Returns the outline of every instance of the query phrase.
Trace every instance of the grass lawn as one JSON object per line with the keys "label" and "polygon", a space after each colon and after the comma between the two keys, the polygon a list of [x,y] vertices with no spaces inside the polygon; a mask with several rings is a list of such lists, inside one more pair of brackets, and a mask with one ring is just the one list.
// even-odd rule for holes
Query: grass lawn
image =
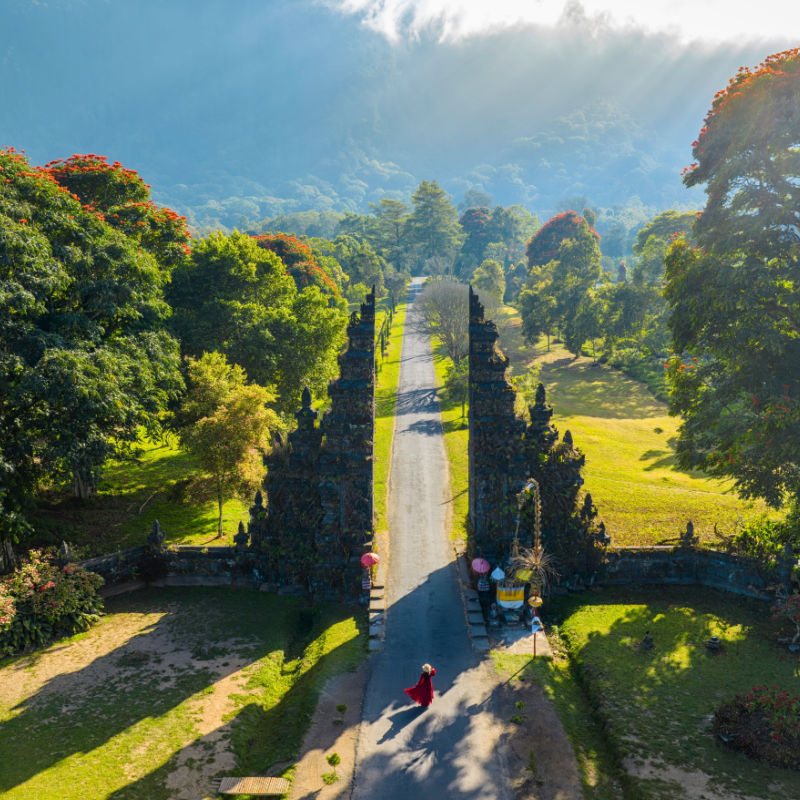
{"label": "grass lawn", "polygon": [[330,676],[356,667],[366,653],[362,615],[345,606],[310,606],[299,600],[244,590],[198,588],[145,590],[107,601],[107,616],[94,628],[37,653],[0,662],[0,795],[7,800],[82,800],[87,797],[108,800],[165,800],[211,796],[211,779],[228,774],[258,774],[270,768],[288,776],[314,709],[320,688]]}
{"label": "grass lawn", "polygon": [[375,398],[374,467],[374,501],[375,531],[379,532],[387,530],[387,493],[395,417],[395,411],[404,326],[407,304],[397,304],[393,318],[385,358],[378,358],[378,369]]}
{"label": "grass lawn", "polygon": [[451,364],[442,345],[436,339],[432,340],[434,365],[449,469],[450,485],[450,534],[452,539],[467,541],[467,527],[469,496],[468,491],[468,430],[466,416],[462,419],[462,410],[461,403],[444,397],[441,390],[444,386],[446,369]]}
{"label": "grass lawn", "polygon": [[223,507],[223,538],[216,540],[218,509],[215,499],[200,501],[186,499],[180,489],[184,481],[198,474],[195,457],[179,447],[175,437],[169,436],[162,442],[143,441],[136,461],[110,461],[104,468],[97,496],[88,501],[79,501],[59,493],[51,502],[42,502],[35,520],[38,544],[59,544],[64,539],[77,546],[79,555],[98,555],[144,544],[154,520],[158,519],[170,544],[232,544],[240,520],[247,524],[249,503],[235,498],[227,501]]}
{"label": "grass lawn", "polygon": [[[608,745],[625,770],[624,797],[633,800],[699,799],[703,797],[800,798],[800,772],[765,766],[718,745],[710,730],[711,715],[726,700],[759,684],[776,684],[796,695],[800,689],[800,661],[774,644],[778,630],[765,604],[706,589],[674,587],[651,589],[622,588],[555,599],[548,603],[547,618],[560,620],[559,630],[569,652],[572,666],[603,725]],[[725,645],[721,654],[710,654],[703,644],[712,635],[718,635]],[[564,717],[563,705],[572,701],[555,691],[554,699],[569,731],[570,709]],[[656,645],[652,651],[641,652],[637,646],[648,629]]]}
{"label": "grass lawn", "polygon": [[547,391],[547,400],[554,410],[553,423],[561,434],[570,429],[577,447],[586,454],[585,489],[590,492],[615,546],[674,543],[690,519],[694,524],[695,532],[703,541],[716,541],[713,531],[715,523],[721,532],[732,533],[739,515],[747,521],[769,511],[763,503],[743,500],[730,491],[730,483],[712,479],[697,471],[683,471],[676,466],[674,450],[679,420],[668,415],[666,405],[653,397],[645,385],[606,365],[593,364],[590,358],[575,359],[563,346],[552,343],[548,353],[544,339],[536,350],[523,342],[518,313],[506,306],[498,312],[499,344],[510,360],[514,374],[519,375],[533,365]]}

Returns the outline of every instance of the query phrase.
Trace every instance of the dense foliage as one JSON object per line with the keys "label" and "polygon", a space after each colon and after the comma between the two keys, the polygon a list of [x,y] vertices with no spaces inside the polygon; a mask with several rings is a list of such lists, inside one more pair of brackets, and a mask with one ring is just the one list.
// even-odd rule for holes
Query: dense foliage
{"label": "dense foliage", "polygon": [[96,592],[103,582],[101,577],[75,564],[59,566],[52,556],[33,549],[16,572],[0,580],[0,656],[5,656],[32,646],[40,646],[60,635],[68,635],[84,630],[97,620],[103,604]]}
{"label": "dense foliage", "polygon": [[555,216],[542,226],[530,240],[526,249],[526,255],[529,266],[541,266],[557,258],[562,244],[569,240],[580,240],[587,237],[594,238],[595,242],[599,244],[600,238],[596,231],[592,228],[586,219],[571,209]]}
{"label": "dense foliage", "polygon": [[335,281],[338,276],[329,274],[317,261],[309,245],[288,234],[277,233],[259,235],[253,237],[259,246],[276,254],[283,263],[287,271],[295,281],[298,291],[302,290],[311,285],[315,285],[325,293],[338,296],[342,286]]}
{"label": "dense foliage", "polygon": [[800,50],[773,55],[754,70],[742,68],[726,88],[717,94],[693,150],[695,160],[683,179],[688,186],[704,184],[708,202],[693,226],[694,245],[682,240],[672,245],[667,260],[666,295],[671,307],[670,327],[677,355],[668,362],[673,388],[671,410],[684,416],[677,450],[682,466],[699,467],[717,476],[733,478],[737,489],[746,496],[761,497],[777,507],[788,496],[800,496],[800,314],[800,235],[797,228],[800,192]]}
{"label": "dense foliage", "polygon": [[600,334],[600,311],[595,286],[601,274],[601,254],[598,237],[585,218],[572,211],[568,211],[552,217],[531,239],[527,248],[529,272],[519,298],[524,332],[529,341],[534,342],[544,333],[549,334],[555,326],[562,332],[568,349],[577,356],[587,339],[593,339]]}
{"label": "dense foliage", "polygon": [[198,358],[205,352],[219,351],[231,362],[242,367],[251,381],[263,386],[275,386],[277,409],[289,415],[298,408],[302,391],[306,386],[318,394],[322,393],[337,369],[336,357],[343,343],[346,316],[337,304],[332,305],[316,285],[311,285],[299,291],[280,258],[269,249],[262,248],[252,237],[235,232],[229,236],[218,232],[196,243],[189,259],[176,270],[167,295],[175,313],[171,322],[186,355]]}
{"label": "dense foliage", "polygon": [[182,391],[177,342],[163,327],[170,311],[161,294],[170,274],[136,237],[128,236],[108,223],[103,212],[60,185],[49,170],[31,168],[23,154],[8,150],[0,152],[0,355],[0,469],[4,491],[0,538],[14,538],[24,531],[24,510],[41,478],[73,477],[76,493],[83,497],[93,493],[102,462],[135,442],[142,428],[158,430],[160,412]]}

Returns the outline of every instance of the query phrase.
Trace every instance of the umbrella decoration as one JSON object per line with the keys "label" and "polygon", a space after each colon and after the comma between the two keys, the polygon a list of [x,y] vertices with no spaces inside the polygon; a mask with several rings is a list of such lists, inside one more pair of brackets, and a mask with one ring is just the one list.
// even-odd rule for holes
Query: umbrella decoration
{"label": "umbrella decoration", "polygon": [[485,574],[489,572],[490,568],[490,563],[486,559],[482,558],[474,558],[471,565],[474,572],[478,574]]}
{"label": "umbrella decoration", "polygon": [[362,555],[360,561],[361,565],[366,568],[369,568],[379,563],[380,559],[379,555],[373,552],[369,552]]}

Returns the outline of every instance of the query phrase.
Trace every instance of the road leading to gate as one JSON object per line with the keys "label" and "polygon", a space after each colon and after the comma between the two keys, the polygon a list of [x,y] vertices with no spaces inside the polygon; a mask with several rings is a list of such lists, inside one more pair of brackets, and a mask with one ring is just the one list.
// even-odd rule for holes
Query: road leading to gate
{"label": "road leading to gate", "polygon": [[[358,740],[353,795],[357,800],[413,800],[463,798],[474,800],[511,800],[504,749],[499,743],[504,724],[493,714],[491,692],[496,683],[490,663],[482,663],[472,649],[446,525],[448,494],[447,465],[430,343],[419,327],[420,317],[413,301],[421,289],[422,278],[412,280],[402,351],[391,469],[388,513],[390,538],[386,593],[385,650],[375,654],[364,702],[363,719]],[[402,690],[416,683],[424,661],[436,667],[434,703],[426,709],[413,705]]]}

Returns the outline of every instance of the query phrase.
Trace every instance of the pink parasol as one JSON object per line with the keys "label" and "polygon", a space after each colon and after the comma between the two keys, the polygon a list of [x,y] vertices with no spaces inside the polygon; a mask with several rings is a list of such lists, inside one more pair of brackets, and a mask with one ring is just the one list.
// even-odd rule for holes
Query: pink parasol
{"label": "pink parasol", "polygon": [[472,568],[475,573],[480,574],[485,574],[489,572],[490,568],[490,563],[486,559],[480,558],[475,558],[472,562]]}
{"label": "pink parasol", "polygon": [[366,568],[374,566],[380,562],[380,558],[377,553],[369,552],[362,555],[360,561],[361,565]]}

